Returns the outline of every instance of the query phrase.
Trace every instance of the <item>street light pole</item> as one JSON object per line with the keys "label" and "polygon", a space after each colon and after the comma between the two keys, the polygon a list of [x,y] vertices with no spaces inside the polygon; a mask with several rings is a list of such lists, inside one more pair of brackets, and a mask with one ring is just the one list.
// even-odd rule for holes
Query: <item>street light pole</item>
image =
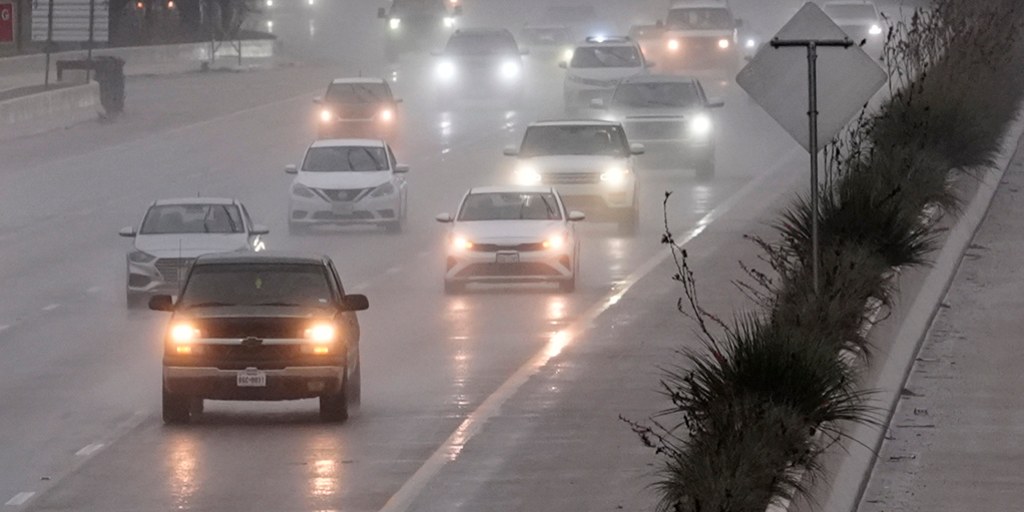
{"label": "street light pole", "polygon": [[817,87],[817,47],[838,47],[849,48],[854,44],[848,37],[841,40],[780,40],[776,37],[770,43],[773,48],[788,47],[803,47],[807,49],[808,71],[808,91],[809,105],[808,109],[809,125],[810,169],[812,224],[811,228],[812,248],[812,271],[813,287],[815,295],[820,294],[820,257],[819,234],[819,200],[818,153],[819,149],[818,132]]}

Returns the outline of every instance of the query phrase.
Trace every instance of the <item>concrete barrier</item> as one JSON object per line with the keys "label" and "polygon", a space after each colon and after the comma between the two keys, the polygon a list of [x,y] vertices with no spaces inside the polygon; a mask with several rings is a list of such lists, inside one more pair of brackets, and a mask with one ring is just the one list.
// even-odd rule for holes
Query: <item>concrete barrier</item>
{"label": "concrete barrier", "polygon": [[[211,62],[210,55],[214,55],[213,64],[223,59],[226,62],[237,62],[238,46],[229,41],[219,44],[214,52],[210,42],[169,45],[98,49],[93,52],[94,56],[114,56],[126,60],[124,72],[128,75],[167,74],[197,70],[205,62]],[[46,67],[44,54],[0,58],[0,91],[44,83]],[[241,42],[242,59],[265,59],[275,56],[277,49],[277,40],[247,40]],[[61,60],[84,59],[88,55],[85,50],[51,53],[50,80],[56,82],[56,61]]]}
{"label": "concrete barrier", "polygon": [[69,126],[85,121],[95,119],[102,110],[98,83],[92,83],[70,86],[0,101],[0,140],[31,135]]}

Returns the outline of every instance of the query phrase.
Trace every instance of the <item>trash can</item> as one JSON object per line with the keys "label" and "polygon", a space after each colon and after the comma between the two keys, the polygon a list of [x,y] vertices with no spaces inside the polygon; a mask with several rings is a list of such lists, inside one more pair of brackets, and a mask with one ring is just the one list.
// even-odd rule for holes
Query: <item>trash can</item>
{"label": "trash can", "polygon": [[125,78],[123,69],[125,62],[122,58],[109,56],[94,57],[92,65],[95,72],[95,78],[100,87],[100,97],[101,103],[108,115],[117,114],[124,111],[125,97]]}

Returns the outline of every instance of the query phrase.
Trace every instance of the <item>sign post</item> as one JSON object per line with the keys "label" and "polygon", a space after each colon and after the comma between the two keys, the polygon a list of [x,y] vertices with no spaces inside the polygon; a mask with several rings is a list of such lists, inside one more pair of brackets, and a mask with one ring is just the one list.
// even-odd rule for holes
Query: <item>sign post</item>
{"label": "sign post", "polygon": [[[772,40],[769,46],[762,48],[746,67],[737,75],[736,82],[810,154],[812,227],[812,277],[815,294],[820,291],[819,203],[818,166],[819,141],[833,139],[887,80],[884,70],[858,46],[854,45],[845,32],[815,4],[809,2],[803,6]],[[781,50],[794,47],[805,49],[805,56]],[[806,77],[807,83],[801,84],[801,76]]]}
{"label": "sign post", "polygon": [[57,42],[85,43],[90,60],[92,56],[92,50],[96,42],[108,42],[109,0],[32,0],[32,41],[45,42],[46,60],[45,84],[49,85],[50,56]]}

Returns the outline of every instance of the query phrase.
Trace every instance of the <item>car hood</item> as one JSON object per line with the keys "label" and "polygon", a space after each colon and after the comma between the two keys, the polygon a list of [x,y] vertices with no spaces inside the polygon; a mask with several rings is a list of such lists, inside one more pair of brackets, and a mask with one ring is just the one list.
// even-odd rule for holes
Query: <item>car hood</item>
{"label": "car hood", "polygon": [[388,182],[391,178],[391,171],[378,171],[374,172],[299,172],[294,182],[310,188],[340,190],[374,188]]}
{"label": "car hood", "polygon": [[453,227],[453,232],[465,237],[473,243],[526,243],[542,241],[553,234],[564,231],[564,221],[556,220],[551,221],[533,220],[496,220],[494,221],[479,221],[457,222]]}
{"label": "car hood", "polygon": [[609,168],[617,166],[624,166],[628,164],[628,158],[609,156],[580,155],[554,155],[519,159],[524,164],[534,166],[538,172],[545,173],[572,172],[603,172]]}
{"label": "car hood", "polygon": [[136,235],[134,245],[136,249],[161,258],[194,258],[202,254],[222,252],[249,250],[248,236],[244,233],[230,234],[189,234]]}

